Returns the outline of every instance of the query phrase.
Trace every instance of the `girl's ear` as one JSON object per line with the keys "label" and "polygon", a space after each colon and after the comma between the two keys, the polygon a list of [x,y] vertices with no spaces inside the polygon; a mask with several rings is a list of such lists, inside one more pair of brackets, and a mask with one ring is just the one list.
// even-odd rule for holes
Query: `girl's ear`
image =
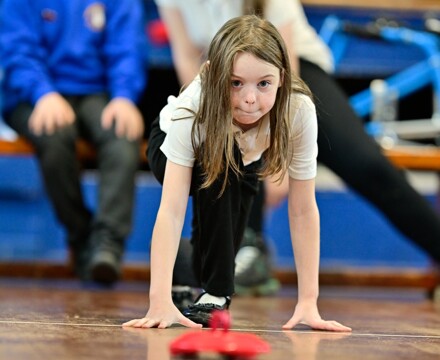
{"label": "girl's ear", "polygon": [[205,72],[209,70],[210,65],[210,61],[208,60],[202,64],[200,68],[199,73]]}
{"label": "girl's ear", "polygon": [[201,64],[201,65],[199,69],[199,75],[201,75],[203,73],[207,72],[209,70],[209,66],[210,64],[209,60],[208,60]]}

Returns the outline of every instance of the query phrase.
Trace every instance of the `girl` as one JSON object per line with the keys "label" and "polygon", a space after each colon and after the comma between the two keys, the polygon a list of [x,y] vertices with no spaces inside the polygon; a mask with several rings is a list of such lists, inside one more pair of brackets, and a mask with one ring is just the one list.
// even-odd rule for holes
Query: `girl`
{"label": "girl", "polygon": [[[181,84],[188,84],[196,75],[212,38],[221,25],[231,18],[248,13],[259,13],[276,26],[284,40],[289,52],[292,71],[301,77],[311,90],[315,97],[318,116],[318,145],[319,149],[318,162],[330,169],[350,188],[379,210],[392,225],[412,244],[423,250],[435,263],[440,264],[440,219],[434,208],[386,158],[372,138],[365,132],[363,121],[353,110],[346,95],[332,75],[333,63],[329,49],[308,22],[300,0],[155,0],[162,20],[166,26],[172,50],[174,66]],[[265,181],[265,185],[255,199],[251,213],[249,225],[253,230],[262,235],[264,215],[263,205],[274,206],[284,199],[287,191],[286,181],[279,187],[269,181]],[[247,261],[245,266],[237,266],[236,279],[236,292],[241,291],[240,287],[244,287],[243,293],[257,293],[261,295],[261,285],[255,290],[254,281],[249,281],[250,276],[239,276],[243,274],[254,273],[253,280],[259,275],[266,262],[267,250],[257,242],[258,250],[250,253],[255,254],[254,261]]]}
{"label": "girl", "polygon": [[[314,178],[316,174],[317,139],[317,119],[310,92],[303,82],[291,73],[287,51],[280,35],[272,24],[253,15],[230,19],[214,36],[208,52],[208,60],[202,68],[200,74],[177,99],[171,99],[160,115],[160,123],[153,124],[149,145],[149,159],[152,170],[163,185],[162,198],[153,233],[151,256],[150,307],[144,318],[129,321],[123,326],[167,328],[176,322],[189,327],[208,326],[212,310],[229,308],[234,289],[234,259],[244,232],[253,198],[256,193],[259,178],[279,174],[280,180],[287,172],[289,176],[289,217],[291,236],[298,276],[298,301],[293,316],[284,324],[283,329],[290,329],[300,322],[313,328],[335,331],[350,331],[351,329],[336,322],[322,320],[317,309],[319,254],[319,216],[314,194]],[[172,275],[189,194],[193,196],[193,231],[192,238],[194,249],[193,266],[204,291],[194,303],[181,313],[172,302],[171,293]]]}

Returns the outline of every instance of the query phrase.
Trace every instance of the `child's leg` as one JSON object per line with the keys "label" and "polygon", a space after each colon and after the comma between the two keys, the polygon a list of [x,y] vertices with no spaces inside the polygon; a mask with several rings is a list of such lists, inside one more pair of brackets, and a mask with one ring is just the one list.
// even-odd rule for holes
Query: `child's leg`
{"label": "child's leg", "polygon": [[[205,291],[212,295],[219,296],[231,296],[234,292],[234,279],[235,257],[247,223],[252,202],[258,188],[258,179],[256,173],[260,166],[259,162],[242,168],[243,176],[238,178],[234,173],[230,172],[227,185],[221,197],[218,197],[223,183],[223,178],[217,180],[213,185],[206,189],[194,191],[193,211],[194,210],[192,239],[194,247],[194,269],[200,279],[201,285]],[[196,166],[193,171],[193,185],[199,184],[202,178],[200,169]],[[240,156],[239,151],[236,156]]]}
{"label": "child's leg", "polygon": [[198,189],[196,186],[203,177],[199,168],[195,167],[193,171],[194,198],[193,205],[194,214],[193,221],[193,237],[194,253],[193,258],[195,271],[205,292],[198,297],[194,305],[190,305],[187,309],[183,310],[183,314],[191,320],[204,326],[210,326],[211,315],[214,310],[221,310],[228,309],[231,301],[230,297],[234,292],[234,279],[235,257],[244,233],[253,199],[258,187],[258,180],[256,174],[258,163],[243,169],[243,176],[237,177],[234,173],[229,174],[226,188],[219,198],[219,194],[222,187],[223,179],[217,180],[213,185],[206,189]]}
{"label": "child's leg", "polygon": [[130,140],[124,137],[118,137],[113,129],[103,129],[101,121],[101,115],[109,101],[106,95],[94,95],[82,96],[74,99],[74,107],[79,124],[79,128],[84,137],[93,143],[97,151],[97,159],[100,176],[98,201],[91,227],[91,231],[89,239],[89,260],[88,269],[92,280],[107,285],[112,285],[120,278],[122,271],[122,263],[126,239],[132,228],[133,209],[135,186],[135,179],[139,164],[139,142]]}
{"label": "child's leg", "polygon": [[46,134],[36,135],[29,130],[29,119],[33,110],[32,105],[23,103],[18,106],[11,115],[6,117],[9,125],[21,135],[26,137],[35,147],[46,190],[55,210],[57,217],[66,229],[68,244],[72,252],[76,274],[83,279],[87,277],[87,239],[89,232],[92,215],[85,203],[81,191],[79,166],[75,151],[75,142],[78,136],[78,132],[76,124],[59,129],[50,135]]}

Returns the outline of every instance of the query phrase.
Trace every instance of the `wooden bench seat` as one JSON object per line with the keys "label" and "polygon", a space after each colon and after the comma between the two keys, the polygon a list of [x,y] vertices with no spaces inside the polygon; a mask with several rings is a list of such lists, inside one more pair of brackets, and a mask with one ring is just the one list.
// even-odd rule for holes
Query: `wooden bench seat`
{"label": "wooden bench seat", "polygon": [[[392,163],[401,168],[412,170],[440,171],[440,148],[434,147],[427,147],[403,146],[387,150],[383,150],[385,155],[389,158]],[[14,155],[27,155],[31,156],[35,153],[31,143],[20,137],[14,141],[9,141],[0,139],[0,156],[5,155],[13,156]],[[96,155],[92,145],[83,140],[79,140],[77,144],[77,152],[80,159],[89,161],[94,159]],[[146,152],[147,142],[143,141],[140,151],[140,157],[143,164],[147,164]]]}
{"label": "wooden bench seat", "polygon": [[385,155],[390,159],[393,164],[401,168],[413,170],[440,171],[440,148],[436,147],[429,147],[401,146],[397,146],[387,150],[383,150]]}
{"label": "wooden bench seat", "polygon": [[[11,141],[0,139],[0,156],[34,156],[34,148],[25,138],[20,137],[15,140]],[[78,140],[76,145],[77,149],[78,158],[83,161],[94,161],[96,157],[96,152],[91,144],[84,140]],[[145,165],[147,162],[146,154],[147,142],[143,141],[141,145],[140,152],[140,159],[142,164]]]}

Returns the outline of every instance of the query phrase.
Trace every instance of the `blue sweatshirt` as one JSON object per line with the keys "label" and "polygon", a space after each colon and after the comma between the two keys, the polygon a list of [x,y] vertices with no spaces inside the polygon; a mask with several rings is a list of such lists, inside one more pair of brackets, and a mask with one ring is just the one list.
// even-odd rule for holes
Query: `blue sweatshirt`
{"label": "blue sweatshirt", "polygon": [[4,98],[4,110],[8,111],[20,102],[29,102],[34,105],[40,97],[49,92],[55,91],[67,95],[84,95],[98,93],[107,93],[112,98],[121,96],[137,102],[145,84],[145,71],[143,57],[144,50],[143,13],[139,0],[2,0],[0,36],[0,59],[4,72],[3,92]]}

